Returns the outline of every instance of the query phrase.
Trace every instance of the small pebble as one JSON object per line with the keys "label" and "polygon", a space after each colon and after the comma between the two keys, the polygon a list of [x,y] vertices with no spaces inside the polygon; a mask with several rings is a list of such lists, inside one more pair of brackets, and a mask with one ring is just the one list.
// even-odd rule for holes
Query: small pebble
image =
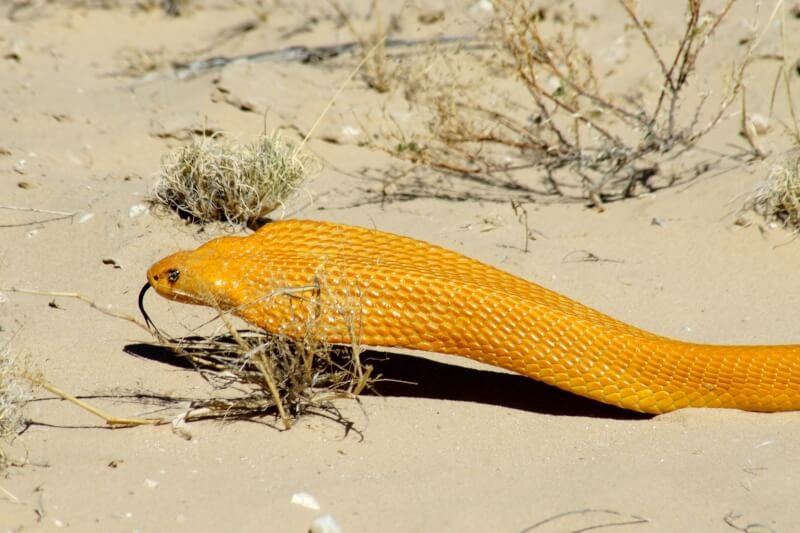
{"label": "small pebble", "polygon": [[312,520],[309,529],[309,533],[342,533],[342,529],[336,521],[331,515],[323,515]]}
{"label": "small pebble", "polygon": [[494,7],[493,3],[489,0],[478,0],[469,8],[469,12],[471,15],[475,15],[492,14],[494,11]]}
{"label": "small pebble", "polygon": [[145,487],[152,489],[153,489],[159,486],[159,485],[158,481],[150,479],[146,479],[144,482]]}
{"label": "small pebble", "polygon": [[754,130],[758,135],[762,135],[768,132],[771,128],[769,117],[759,113],[754,113],[749,116],[750,122],[753,126]]}
{"label": "small pebble", "polygon": [[134,205],[130,207],[129,212],[129,217],[134,218],[146,213],[150,210],[144,203],[140,203]]}
{"label": "small pebble", "polygon": [[313,510],[319,510],[320,508],[319,504],[315,498],[311,495],[305,492],[299,492],[292,495],[291,503]]}

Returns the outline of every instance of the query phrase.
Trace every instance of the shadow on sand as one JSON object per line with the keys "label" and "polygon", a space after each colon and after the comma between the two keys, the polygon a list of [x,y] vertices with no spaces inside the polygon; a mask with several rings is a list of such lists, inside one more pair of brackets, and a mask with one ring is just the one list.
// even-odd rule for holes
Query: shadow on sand
{"label": "shadow on sand", "polygon": [[[472,402],[536,413],[563,416],[579,416],[615,419],[643,419],[651,416],[620,409],[575,395],[522,376],[489,370],[468,368],[454,364],[441,363],[421,356],[376,350],[365,350],[361,356],[363,363],[374,366],[373,375],[381,377],[371,390],[364,394],[386,397],[403,397]],[[124,350],[131,355],[183,368],[194,368],[189,361],[176,355],[168,348],[151,344],[128,344]]]}

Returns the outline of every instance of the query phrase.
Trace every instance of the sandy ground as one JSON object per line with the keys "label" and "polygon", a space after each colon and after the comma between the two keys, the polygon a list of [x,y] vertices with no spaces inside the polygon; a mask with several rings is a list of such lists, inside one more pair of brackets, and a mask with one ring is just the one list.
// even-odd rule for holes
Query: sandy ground
{"label": "sandy ground", "polygon": [[[800,531],[799,414],[756,414],[733,411],[689,410],[652,418],[638,418],[551,390],[530,380],[451,357],[399,353],[384,370],[389,376],[421,383],[362,398],[363,411],[347,400],[340,405],[362,431],[362,438],[325,419],[308,418],[286,433],[254,422],[190,424],[191,440],[180,438],[167,427],[108,430],[92,416],[48,395],[26,407],[33,424],[12,446],[11,453],[29,464],[10,468],[0,483],[0,531],[306,531],[315,517],[330,513],[345,531],[568,531],[620,522],[634,522],[619,531],[729,531],[760,523],[758,531]],[[159,10],[70,8],[34,2],[0,21],[0,286],[78,292],[116,311],[137,314],[136,299],[147,265],[178,248],[194,246],[211,236],[169,215],[137,211],[153,182],[162,156],[190,129],[210,125],[245,141],[261,131],[265,107],[271,126],[307,130],[355,63],[351,56],[314,66],[274,61],[237,65],[180,81],[163,75],[148,79],[119,75],[132,48],[163,58],[245,54],[293,44],[332,44],[353,39],[346,27],[337,27],[315,3],[276,3],[251,32],[220,42],[218,32],[255,18],[249,8],[202,8],[172,19]],[[368,202],[391,158],[348,141],[346,136],[387,99],[356,80],[345,89],[309,146],[324,161],[324,169],[286,208],[291,216],[376,227],[441,244],[544,285],[645,329],[689,340],[740,344],[797,342],[799,246],[788,233],[759,225],[743,228],[733,224],[742,199],[782,157],[712,175],[692,184],[612,205],[602,213],[578,204],[528,204],[529,225],[539,233],[523,252],[522,228],[507,202],[451,202],[426,198],[383,205]],[[150,407],[101,396],[146,391],[201,396],[208,385],[194,373],[125,354],[124,346],[149,340],[145,332],[72,300],[6,293],[0,301],[0,333],[16,355],[29,357],[50,381],[117,414],[142,413]],[[470,33],[481,16],[470,2],[431,2],[423,9],[410,5],[399,18],[403,36]],[[606,47],[623,23],[612,2],[597,0],[582,5],[599,16],[582,38]],[[199,323],[208,313],[151,297],[148,307],[160,324]],[[767,112],[775,64],[758,63],[748,100],[752,109]],[[53,214],[7,210],[7,206],[75,213],[68,219],[37,223]],[[316,512],[290,502],[297,492],[309,492],[321,505]],[[418,14],[444,9],[445,19],[431,24],[416,23]],[[738,126],[734,117],[720,131],[719,146],[729,143]],[[650,66],[646,58],[629,57],[622,67],[636,73]],[[765,37],[764,52],[776,51],[780,38],[775,25]],[[763,141],[777,155],[783,142],[779,127]],[[716,49],[711,62],[720,76],[730,51]],[[587,251],[609,261],[569,261]],[[736,14],[730,32],[747,25],[745,11]],[[368,1],[347,8],[364,15]],[[339,136],[340,145],[322,141],[322,136]],[[798,20],[790,19],[790,33],[798,34]],[[662,16],[681,22],[679,10]],[[667,25],[663,38],[677,33]]]}

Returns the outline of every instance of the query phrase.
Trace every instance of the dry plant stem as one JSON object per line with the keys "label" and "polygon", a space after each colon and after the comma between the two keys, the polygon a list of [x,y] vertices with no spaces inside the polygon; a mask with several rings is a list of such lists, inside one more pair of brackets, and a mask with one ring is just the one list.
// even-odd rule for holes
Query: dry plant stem
{"label": "dry plant stem", "polygon": [[131,316],[123,313],[117,313],[104,308],[100,306],[94,301],[78,293],[57,291],[45,291],[33,289],[29,289],[14,287],[0,287],[0,292],[7,292],[54,297],[60,297],[74,299],[81,301],[98,311],[109,316],[125,320],[141,328],[146,331],[150,332],[150,329],[143,323]]}
{"label": "dry plant stem", "polygon": [[225,312],[220,309],[218,305],[215,305],[220,316],[234,340],[246,353],[243,358],[245,361],[252,360],[263,376],[267,385],[284,426],[287,430],[291,428],[291,421],[287,414],[277,387],[274,376],[274,369],[271,360],[264,353],[264,346],[260,345],[252,349],[242,338],[230,320]]}
{"label": "dry plant stem", "polygon": [[604,509],[580,509],[560,513],[549,517],[523,529],[521,533],[526,533],[531,532],[536,529],[549,523],[555,522],[561,518],[574,515],[608,515],[612,517],[621,517],[623,521],[605,523],[593,525],[583,529],[574,531],[587,531],[593,529],[607,528],[617,526],[642,524],[650,522],[649,519],[634,515],[625,514],[614,510]]}
{"label": "dry plant stem", "polygon": [[274,369],[271,360],[263,354],[263,348],[259,347],[254,362],[262,374],[266,382],[274,402],[286,430],[291,429],[291,421],[286,412],[274,378]]}
{"label": "dry plant stem", "polygon": [[786,10],[781,11],[781,22],[780,26],[781,32],[781,39],[783,51],[780,68],[773,91],[770,104],[770,113],[772,113],[779,80],[783,81],[787,97],[787,101],[790,115],[792,119],[792,125],[791,132],[797,145],[800,145],[800,122],[795,107],[795,100],[793,96],[791,78],[793,69],[788,60],[789,54],[789,45],[787,41],[786,28]]}
{"label": "dry plant stem", "polygon": [[27,207],[4,205],[0,205],[0,209],[37,213],[58,215],[68,217],[74,216],[78,213],[74,212],[68,212]]}
{"label": "dry plant stem", "polygon": [[6,489],[4,487],[0,486],[0,492],[2,493],[9,499],[14,503],[20,503],[20,501],[18,497],[17,497],[12,493]]}
{"label": "dry plant stem", "polygon": [[[735,99],[742,87],[745,70],[749,65],[755,50],[771,26],[783,4],[783,0],[778,0],[762,30],[750,44],[742,59],[738,69],[734,67],[732,74],[733,86],[728,92],[715,115],[706,125],[706,126],[695,132],[689,138],[690,144],[694,143],[700,138],[706,135],[722,118],[726,110]],[[718,26],[721,19],[718,19],[712,28],[712,32]],[[730,0],[731,3],[736,0]]]}
{"label": "dry plant stem", "polygon": [[74,218],[77,214],[77,212],[66,212],[27,207],[1,205],[0,209],[44,214],[55,215],[55,217],[27,222],[10,224],[0,224],[0,228],[6,228],[21,227],[52,222]]}
{"label": "dry plant stem", "polygon": [[304,148],[310,137],[319,125],[341,93],[354,77],[379,48],[384,45],[385,37],[383,37],[374,44],[357,65],[350,73],[345,80],[341,83],[336,92],[328,102],[323,110],[319,115],[301,142],[297,149],[298,151]]}
{"label": "dry plant stem", "polygon": [[163,425],[170,421],[166,419],[150,419],[128,418],[122,418],[109,415],[63,390],[45,381],[37,381],[37,385],[71,403],[101,418],[110,426],[114,428],[129,427],[144,425]]}
{"label": "dry plant stem", "polygon": [[[535,72],[526,72],[526,82],[530,83],[533,89],[556,105],[562,108],[576,119],[585,123],[600,133],[617,147],[620,148],[625,146],[622,140],[608,131],[596,121],[581,114],[579,110],[562,98],[558,97],[543,89],[538,83]],[[545,51],[544,58],[544,63],[558,79],[583,96],[593,101],[602,107],[611,110],[622,117],[632,119],[632,115],[592,92],[584,88],[558,67],[549,53]],[[529,31],[535,42],[544,50],[548,49],[539,32],[538,26],[534,19],[529,24]],[[529,67],[535,63],[529,63]]]}

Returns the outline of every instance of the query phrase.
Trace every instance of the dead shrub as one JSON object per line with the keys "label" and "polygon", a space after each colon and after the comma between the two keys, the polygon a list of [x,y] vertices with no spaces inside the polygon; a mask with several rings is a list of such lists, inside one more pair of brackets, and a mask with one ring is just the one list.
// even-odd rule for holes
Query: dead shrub
{"label": "dead shrub", "polygon": [[[622,199],[691,180],[712,168],[708,161],[695,162],[687,168],[673,169],[672,163],[691,150],[722,121],[741,90],[743,77],[759,38],[749,35],[746,48],[733,62],[721,93],[713,97],[710,91],[689,95],[687,89],[695,81],[698,61],[737,0],[726,0],[716,11],[710,11],[702,0],[687,0],[684,27],[677,42],[657,46],[650,21],[639,17],[635,2],[619,0],[619,8],[624,11],[629,31],[658,73],[654,88],[630,87],[617,95],[604,87],[595,65],[596,53],[583,49],[578,38],[585,23],[576,6],[532,8],[527,2],[496,1],[494,23],[487,31],[487,40],[495,46],[491,53],[444,52],[426,63],[407,66],[405,93],[417,121],[403,123],[390,116],[396,127],[382,133],[376,146],[416,166],[440,170],[447,176],[467,180],[469,189],[457,199],[483,199],[506,201],[511,197],[534,200],[547,196],[574,200],[589,199],[595,204]],[[434,186],[422,178],[408,179],[409,172],[382,193],[387,199],[430,195]],[[544,179],[536,183],[520,178],[519,170],[533,167],[544,170]],[[453,188],[445,183],[441,188],[442,197],[453,197]],[[752,158],[760,155],[754,151],[743,156]]]}

